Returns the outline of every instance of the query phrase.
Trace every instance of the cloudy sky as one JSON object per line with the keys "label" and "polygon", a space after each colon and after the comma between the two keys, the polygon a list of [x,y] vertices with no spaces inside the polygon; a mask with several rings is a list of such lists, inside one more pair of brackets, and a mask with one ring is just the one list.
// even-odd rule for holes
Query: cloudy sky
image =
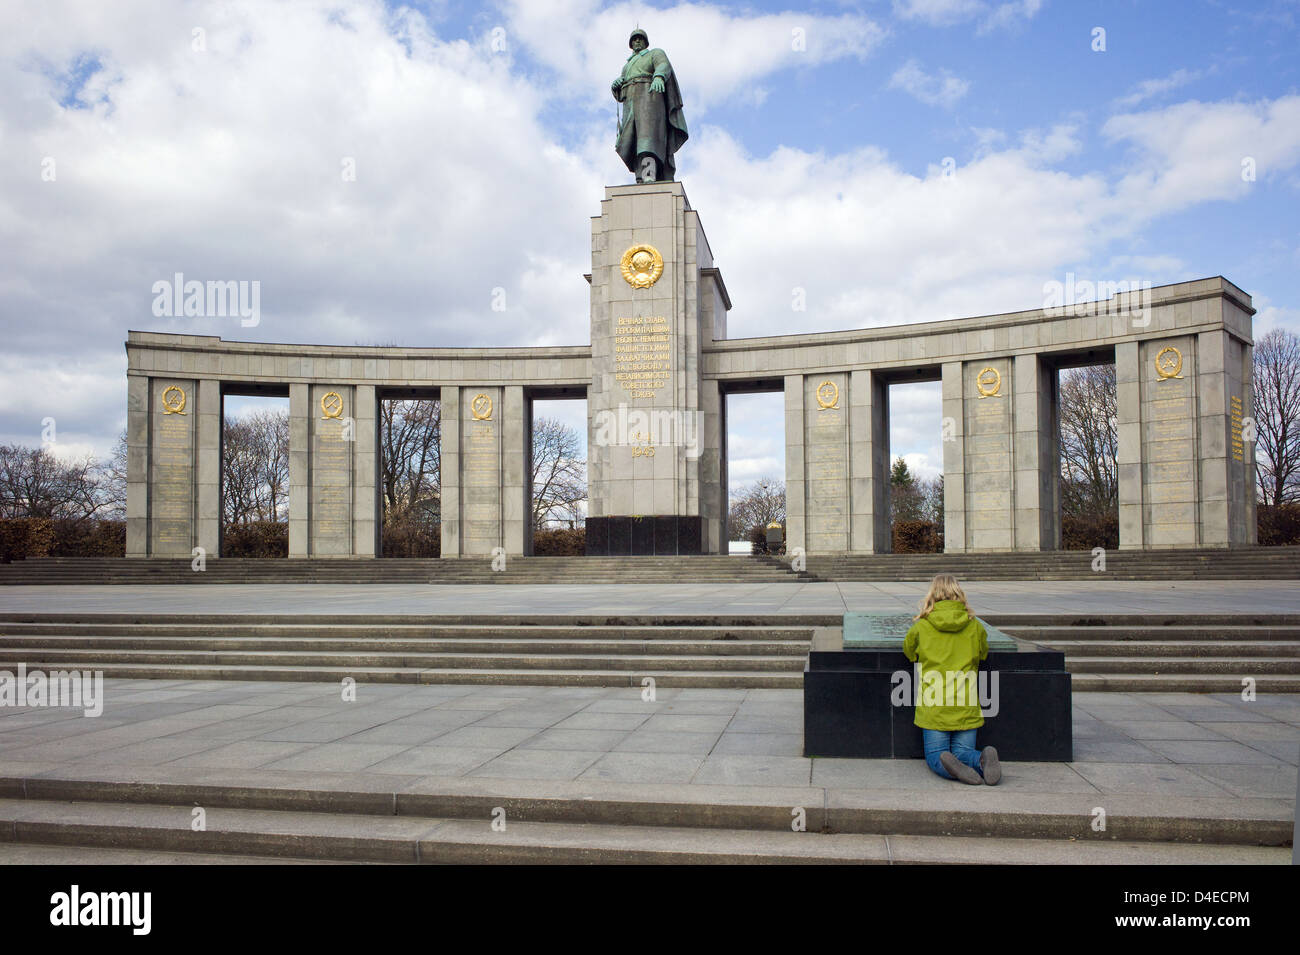
{"label": "cloudy sky", "polygon": [[[1158,285],[1221,274],[1255,296],[1257,335],[1277,324],[1300,332],[1300,0],[1102,0],[878,0],[856,3],[649,4],[562,0],[484,2],[46,0],[0,7],[0,285],[0,443],[40,444],[43,418],[56,418],[58,454],[106,453],[125,422],[125,336],[128,328],[206,334],[237,340],[448,347],[588,342],[589,217],[598,213],[603,185],[630,181],[612,147],[617,114],[609,90],[637,24],[669,55],[680,81],[691,138],[678,157],[678,176],[701,216],[732,296],[731,337],[892,325],[1040,307],[1048,281],[1136,279]],[[261,324],[247,329],[235,318],[155,318],[153,284],[178,272],[191,279],[260,281]],[[733,482],[783,473],[778,396],[735,398],[730,409]],[[938,386],[911,386],[893,393],[892,445],[923,474],[935,474],[940,460]],[[581,404],[540,408],[581,422]]]}

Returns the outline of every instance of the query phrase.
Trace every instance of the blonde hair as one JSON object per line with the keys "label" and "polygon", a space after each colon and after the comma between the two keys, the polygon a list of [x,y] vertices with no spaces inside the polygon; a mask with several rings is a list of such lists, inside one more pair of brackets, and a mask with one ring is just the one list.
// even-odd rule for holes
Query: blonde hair
{"label": "blonde hair", "polygon": [[932,580],[928,591],[920,605],[919,612],[914,619],[918,620],[929,615],[934,609],[936,602],[944,600],[955,600],[961,602],[968,614],[973,615],[970,608],[965,594],[956,577],[951,574],[942,573],[934,576]]}

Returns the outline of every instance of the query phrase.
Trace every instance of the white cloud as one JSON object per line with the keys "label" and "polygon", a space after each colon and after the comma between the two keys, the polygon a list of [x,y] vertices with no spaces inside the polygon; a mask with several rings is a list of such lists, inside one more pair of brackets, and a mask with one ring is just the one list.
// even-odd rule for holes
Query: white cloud
{"label": "white cloud", "polygon": [[1133,107],[1145,100],[1187,85],[1200,77],[1200,71],[1190,71],[1186,69],[1179,69],[1165,77],[1145,80],[1137,84],[1130,93],[1116,100],[1116,104],[1123,107]]}
{"label": "white cloud", "polygon": [[889,88],[903,90],[918,100],[929,105],[940,106],[948,110],[969,91],[970,83],[953,75],[950,71],[941,68],[938,74],[927,74],[915,59],[911,59],[893,73],[889,83]]}
{"label": "white cloud", "polygon": [[999,29],[1014,27],[1034,17],[1042,7],[1042,0],[1009,0],[999,3],[993,3],[986,0],[893,0],[893,9],[896,16],[903,20],[918,21],[934,26],[950,26],[976,19],[980,20],[977,32],[984,33]]}
{"label": "white cloud", "polygon": [[835,16],[790,12],[756,15],[735,15],[716,5],[687,2],[657,10],[634,2],[603,6],[596,0],[506,0],[507,28],[513,40],[554,73],[561,92],[582,97],[614,113],[615,105],[608,88],[629,55],[628,36],[636,25],[646,30],[652,46],[665,50],[682,85],[687,123],[716,103],[742,94],[762,101],[762,84],[782,70],[809,67],[845,58],[866,59],[883,40],[887,32],[867,17],[855,14]]}

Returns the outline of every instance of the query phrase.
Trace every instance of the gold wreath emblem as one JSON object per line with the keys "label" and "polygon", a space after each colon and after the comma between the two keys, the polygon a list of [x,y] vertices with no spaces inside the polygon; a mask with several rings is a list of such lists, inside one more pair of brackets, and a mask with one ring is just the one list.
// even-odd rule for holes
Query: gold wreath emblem
{"label": "gold wreath emblem", "polygon": [[1166,346],[1157,353],[1154,362],[1156,372],[1159,380],[1176,379],[1182,379],[1181,371],[1183,364],[1183,356],[1178,348],[1171,346]]}
{"label": "gold wreath emblem", "polygon": [[625,251],[621,259],[621,270],[624,278],[632,288],[644,289],[653,286],[662,274],[664,266],[662,257],[657,249],[647,244],[633,245]]}
{"label": "gold wreath emblem", "polygon": [[321,420],[334,419],[342,419],[343,399],[337,392],[329,392],[322,396],[320,403],[323,416]]}
{"label": "gold wreath emblem", "polygon": [[830,380],[826,380],[818,385],[816,392],[816,398],[819,410],[836,409],[839,398],[839,390],[837,384]]}
{"label": "gold wreath emblem", "polygon": [[979,373],[976,380],[977,389],[981,398],[992,397],[999,395],[1002,382],[1001,373],[994,367],[984,367]]}
{"label": "gold wreath emblem", "polygon": [[471,402],[471,411],[472,415],[475,420],[491,420],[493,406],[492,399],[486,394],[480,393],[475,395]]}
{"label": "gold wreath emblem", "polygon": [[185,415],[186,397],[185,392],[182,388],[172,385],[162,391],[161,399],[163,407],[163,414],[174,414]]}

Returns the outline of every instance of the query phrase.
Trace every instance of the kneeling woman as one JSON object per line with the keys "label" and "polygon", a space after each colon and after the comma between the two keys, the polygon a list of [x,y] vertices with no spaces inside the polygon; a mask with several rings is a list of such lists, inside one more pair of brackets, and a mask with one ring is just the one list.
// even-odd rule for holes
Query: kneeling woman
{"label": "kneeling woman", "polygon": [[[979,662],[988,657],[986,628],[971,614],[964,592],[953,574],[935,575],[914,623],[905,636],[904,651],[909,660],[921,664],[922,680],[915,689],[915,723],[922,731],[926,762],[937,775],[970,784],[996,785],[1002,776],[996,749],[987,745],[981,752],[975,748],[976,730],[984,724],[977,693],[972,704],[968,694],[975,687]],[[922,706],[926,694],[921,689],[925,673],[936,673],[949,694],[953,686],[962,687],[961,700],[945,699],[942,705]]]}

